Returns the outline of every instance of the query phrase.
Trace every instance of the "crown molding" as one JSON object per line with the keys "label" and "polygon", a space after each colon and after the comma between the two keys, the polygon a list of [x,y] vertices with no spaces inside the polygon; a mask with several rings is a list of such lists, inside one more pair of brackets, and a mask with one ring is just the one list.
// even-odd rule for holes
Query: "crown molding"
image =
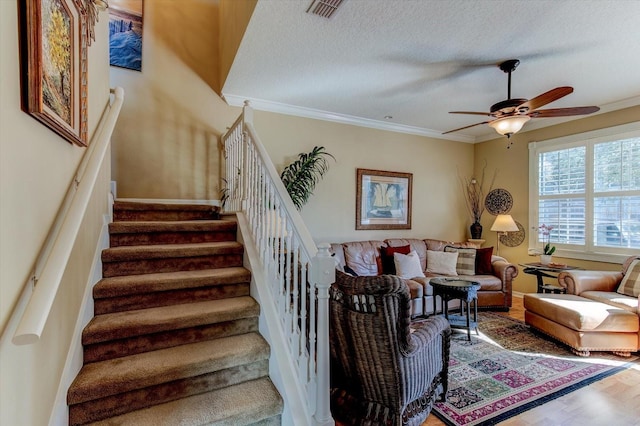
{"label": "crown molding", "polygon": [[441,132],[429,129],[414,126],[410,126],[370,119],[309,108],[296,106],[253,98],[228,94],[223,94],[224,100],[231,106],[243,107],[245,101],[249,101],[251,107],[257,110],[333,122],[394,132],[410,134],[427,137],[467,143],[474,143],[477,141],[475,137],[456,134],[441,135]]}
{"label": "crown molding", "polygon": [[[394,132],[403,133],[467,143],[478,143],[500,138],[499,134],[492,134],[475,137],[467,135],[457,134],[442,135],[441,132],[425,128],[404,125],[331,112],[258,99],[249,97],[227,94],[223,94],[223,98],[231,106],[243,107],[245,101],[249,101],[252,107],[257,110],[333,122]],[[640,96],[635,96],[623,100],[605,104],[601,106],[599,111],[588,116],[593,116],[640,105]],[[551,123],[542,119],[527,123],[526,128],[522,133],[529,131],[560,124],[579,119],[585,118],[585,116],[574,116],[576,117],[557,118]]]}

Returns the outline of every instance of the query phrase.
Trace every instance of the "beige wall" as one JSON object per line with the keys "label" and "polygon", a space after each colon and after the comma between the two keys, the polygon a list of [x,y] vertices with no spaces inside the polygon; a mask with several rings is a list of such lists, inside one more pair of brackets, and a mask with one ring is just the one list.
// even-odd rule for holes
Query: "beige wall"
{"label": "beige wall", "polygon": [[[302,210],[302,215],[316,242],[337,242],[395,237],[414,237],[458,240],[468,238],[468,220],[460,187],[457,170],[465,171],[469,177],[473,166],[473,145],[468,144],[302,118],[291,117],[257,111],[255,115],[255,127],[279,172],[301,152],[308,152],[315,146],[324,146],[337,160],[329,160],[330,168],[323,180],[319,182],[309,202]],[[373,169],[413,173],[413,188],[412,229],[388,231],[355,230],[356,168]]]}
{"label": "beige wall", "polygon": [[[98,192],[94,195],[64,276],[48,322],[40,342],[30,346],[15,346],[10,342],[15,324],[8,322],[26,282],[34,262],[79,163],[86,149],[72,145],[20,110],[20,86],[18,52],[17,1],[0,1],[0,149],[0,325],[4,333],[0,344],[0,419],[1,425],[42,425],[47,424],[90,268],[106,208],[109,177],[109,169],[102,170]],[[89,49],[89,128],[91,137],[109,98],[108,38],[107,19],[103,15],[96,29],[97,39]]]}
{"label": "beige wall", "polygon": [[220,0],[220,81],[220,85],[216,90],[217,94],[222,94],[222,88],[230,70],[237,51],[239,47],[254,9],[258,0]]}
{"label": "beige wall", "polygon": [[[498,170],[495,187],[507,189],[512,195],[514,199],[513,207],[510,213],[514,219],[524,226],[527,239],[518,247],[510,247],[500,246],[500,253],[514,263],[525,263],[538,261],[537,257],[529,256],[527,252],[529,232],[528,225],[529,217],[528,188],[529,152],[528,143],[570,135],[637,121],[640,116],[640,107],[634,107],[615,112],[607,113],[585,118],[567,123],[516,134],[513,138],[513,145],[507,150],[508,143],[507,139],[503,137],[475,145],[475,169],[480,170],[484,161],[487,160],[487,171]],[[590,269],[611,270],[619,270],[621,265],[599,262],[589,262],[562,258],[553,256],[555,261]],[[525,293],[537,291],[535,278],[521,272],[514,282],[514,290]],[[496,241],[496,233],[489,230],[495,217],[485,212],[482,218],[482,222],[484,229],[483,236],[487,241],[484,246],[495,245]]]}
{"label": "beige wall", "polygon": [[[142,72],[111,67],[111,85],[125,88],[127,95],[113,138],[114,165],[112,171],[118,186],[118,198],[219,199],[219,138],[240,114],[240,109],[230,107],[215,93],[219,77],[215,60],[218,53],[218,34],[219,2],[203,0],[155,0],[145,2],[143,40]],[[187,31],[166,31],[171,28],[184,28],[187,21]]]}

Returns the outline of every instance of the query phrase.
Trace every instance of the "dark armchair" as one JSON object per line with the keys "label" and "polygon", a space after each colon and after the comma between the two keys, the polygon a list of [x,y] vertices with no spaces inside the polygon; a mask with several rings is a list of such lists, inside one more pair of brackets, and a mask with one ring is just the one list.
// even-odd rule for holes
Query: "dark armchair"
{"label": "dark armchair", "polygon": [[336,420],[349,425],[420,425],[428,416],[437,397],[446,396],[450,338],[450,326],[442,316],[431,317],[421,322],[410,323],[410,294],[405,280],[393,275],[355,277],[336,271],[336,280],[330,290],[331,411]]}

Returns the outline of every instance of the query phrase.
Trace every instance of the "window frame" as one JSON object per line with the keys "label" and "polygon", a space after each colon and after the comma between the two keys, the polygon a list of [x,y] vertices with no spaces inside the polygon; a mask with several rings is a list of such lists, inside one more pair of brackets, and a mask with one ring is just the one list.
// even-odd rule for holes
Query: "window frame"
{"label": "window frame", "polygon": [[551,242],[556,248],[555,256],[566,258],[592,261],[596,261],[622,264],[629,256],[637,253],[637,249],[629,248],[600,247],[594,246],[593,226],[593,212],[594,196],[593,181],[594,171],[593,152],[595,143],[610,142],[624,139],[640,137],[640,121],[566,136],[562,137],[529,143],[529,222],[528,249],[530,254],[537,254],[542,251],[542,242],[538,240],[539,212],[539,167],[538,160],[541,153],[582,146],[586,147],[586,162],[585,219],[585,244],[582,250],[576,250],[573,246]]}

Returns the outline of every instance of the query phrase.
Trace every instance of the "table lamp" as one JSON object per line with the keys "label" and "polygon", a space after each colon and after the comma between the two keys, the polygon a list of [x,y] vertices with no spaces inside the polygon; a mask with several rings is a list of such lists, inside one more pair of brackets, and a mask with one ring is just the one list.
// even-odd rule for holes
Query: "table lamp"
{"label": "table lamp", "polygon": [[518,226],[513,219],[511,215],[503,214],[498,214],[490,230],[497,232],[497,236],[496,255],[499,255],[499,242],[501,234],[506,235],[507,232],[514,232],[519,230]]}

